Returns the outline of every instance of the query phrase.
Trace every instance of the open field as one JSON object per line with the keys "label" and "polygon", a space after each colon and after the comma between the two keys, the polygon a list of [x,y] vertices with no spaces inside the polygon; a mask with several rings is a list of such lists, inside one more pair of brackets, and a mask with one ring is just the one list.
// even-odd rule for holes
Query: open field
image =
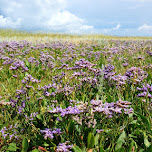
{"label": "open field", "polygon": [[36,34],[12,31],[0,30],[0,151],[9,152],[13,151],[32,152],[48,151],[53,152],[67,152],[69,151],[78,152],[152,152],[152,37],[117,37],[98,35],[83,35],[47,34]]}
{"label": "open field", "polygon": [[152,40],[152,37],[126,37],[110,36],[99,34],[95,34],[77,35],[67,34],[63,34],[57,33],[59,34],[53,33],[31,33],[33,32],[29,33],[28,32],[20,31],[10,30],[0,29],[0,42],[5,41],[17,41],[26,40],[34,43],[35,42],[43,42],[43,43],[47,42],[60,40],[61,41],[65,41],[72,42],[76,44],[83,41],[85,42],[87,41],[88,43],[93,41],[97,41],[99,43],[103,41],[110,40],[144,40]]}

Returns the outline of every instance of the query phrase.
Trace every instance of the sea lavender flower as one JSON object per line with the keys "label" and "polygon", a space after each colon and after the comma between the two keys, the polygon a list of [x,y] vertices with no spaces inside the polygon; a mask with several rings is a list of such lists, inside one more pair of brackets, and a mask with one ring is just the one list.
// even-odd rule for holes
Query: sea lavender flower
{"label": "sea lavender flower", "polygon": [[2,134],[3,136],[5,133],[5,131],[3,127],[0,131]]}
{"label": "sea lavender flower", "polygon": [[101,133],[105,130],[103,129],[96,129],[96,130],[97,133]]}
{"label": "sea lavender flower", "polygon": [[143,87],[141,88],[137,87],[138,92],[139,91],[144,91],[140,93],[138,93],[137,97],[145,97],[152,98],[151,91],[152,93],[152,85],[146,84],[148,85],[143,85]]}
{"label": "sea lavender flower", "polygon": [[61,129],[55,128],[54,130],[47,128],[44,129],[46,130],[40,130],[40,132],[44,135],[44,139],[50,138],[53,139],[54,137],[54,135],[58,135],[62,134]]}
{"label": "sea lavender flower", "polygon": [[69,141],[64,142],[66,143],[59,143],[59,145],[57,147],[56,152],[70,152],[72,151],[68,151],[74,146],[72,145],[66,145],[69,144]]}
{"label": "sea lavender flower", "polygon": [[17,78],[17,75],[13,75],[14,78]]}
{"label": "sea lavender flower", "polygon": [[9,134],[10,141],[14,136],[14,134],[10,135]]}
{"label": "sea lavender flower", "polygon": [[103,102],[100,100],[91,100],[90,103],[91,104],[94,106],[97,106],[101,104]]}
{"label": "sea lavender flower", "polygon": [[24,62],[20,60],[16,60],[13,64],[14,65],[10,67],[10,70],[15,70],[21,67],[23,71],[24,72],[29,70],[27,69],[29,68],[25,67],[25,63]]}
{"label": "sea lavender flower", "polygon": [[38,80],[34,78],[29,74],[26,74],[26,78],[25,76],[24,79],[22,81],[23,84],[26,84],[28,82],[38,83],[42,81],[40,80]]}
{"label": "sea lavender flower", "polygon": [[73,107],[71,106],[67,107],[66,109],[62,109],[61,114],[62,117],[69,115],[74,115],[79,114],[83,111],[79,110],[80,109],[76,106]]}
{"label": "sea lavender flower", "polygon": [[29,57],[28,60],[28,62],[33,63],[37,62],[34,60],[37,60],[33,57]]}
{"label": "sea lavender flower", "polygon": [[62,109],[63,108],[57,107],[55,108],[51,109],[53,110],[48,110],[49,113],[53,114],[57,113],[55,114],[60,113],[61,113]]}
{"label": "sea lavender flower", "polygon": [[18,114],[21,114],[23,111],[23,107],[19,106],[18,107]]}
{"label": "sea lavender flower", "polygon": [[0,132],[1,132],[2,136],[4,139],[9,136],[9,138],[11,141],[15,134],[16,136],[17,133],[16,125],[18,124],[15,124],[14,126],[14,128],[11,124],[10,126],[6,128],[7,127],[3,127]]}
{"label": "sea lavender flower", "polygon": [[[127,110],[125,111],[129,110],[130,107],[129,106],[131,103],[127,101],[124,101],[120,100],[115,103],[113,102],[114,103],[110,103],[104,102],[106,103],[98,102],[97,102],[98,104],[94,104],[95,103],[96,103],[94,100],[93,104],[93,105],[92,109],[93,107],[93,113],[102,113],[109,117],[110,119],[115,113],[117,114],[121,114],[124,109],[124,111]],[[130,109],[130,113],[132,112]]]}
{"label": "sea lavender flower", "polygon": [[133,108],[128,108],[130,109],[124,109],[124,113],[129,115],[129,114],[133,113]]}
{"label": "sea lavender flower", "polygon": [[131,83],[133,80],[134,85],[135,84],[140,82],[148,76],[148,74],[146,72],[139,68],[135,67],[132,67],[130,68],[126,71],[125,76],[127,76],[130,80]]}
{"label": "sea lavender flower", "polygon": [[128,65],[127,61],[126,63],[123,63],[124,68],[125,67],[129,66]]}
{"label": "sea lavender flower", "polygon": [[104,78],[107,79],[114,75],[116,73],[111,71],[114,70],[115,67],[113,65],[109,64],[106,66],[105,67],[103,70],[104,74]]}

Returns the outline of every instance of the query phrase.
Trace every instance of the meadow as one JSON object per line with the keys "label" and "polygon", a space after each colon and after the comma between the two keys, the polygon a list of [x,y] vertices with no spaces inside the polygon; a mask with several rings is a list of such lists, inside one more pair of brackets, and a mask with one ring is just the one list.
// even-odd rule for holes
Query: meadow
{"label": "meadow", "polygon": [[47,34],[43,33],[37,34],[19,32],[8,30],[0,30],[0,151],[5,152],[21,151],[22,152],[78,152],[152,152],[152,38],[144,37],[116,37],[100,35],[77,35],[55,34]]}

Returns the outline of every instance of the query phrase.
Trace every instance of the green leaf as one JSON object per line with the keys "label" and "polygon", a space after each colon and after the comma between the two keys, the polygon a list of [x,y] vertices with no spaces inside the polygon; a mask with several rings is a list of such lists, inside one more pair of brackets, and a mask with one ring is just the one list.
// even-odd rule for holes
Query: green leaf
{"label": "green leaf", "polygon": [[133,150],[133,145],[135,147],[135,151],[137,149],[137,145],[135,141],[131,138],[130,139],[131,141],[129,147],[128,152],[132,152]]}
{"label": "green leaf", "polygon": [[147,149],[147,151],[145,152],[152,152],[152,143]]}
{"label": "green leaf", "polygon": [[71,120],[70,124],[69,124],[67,129],[68,129],[69,134],[72,134],[75,128],[74,122],[72,121]]}
{"label": "green leaf", "polygon": [[12,151],[16,151],[17,150],[16,143],[10,143],[8,149],[6,150]]}
{"label": "green leaf", "polygon": [[95,146],[98,146],[99,142],[99,136],[101,135],[97,134],[96,133],[95,140]]}
{"label": "green leaf", "polygon": [[123,131],[119,137],[117,141],[117,143],[115,149],[116,150],[120,149],[125,141],[126,135],[125,131]]}
{"label": "green leaf", "polygon": [[30,65],[30,64],[26,59],[25,63],[28,68]]}
{"label": "green leaf", "polygon": [[104,148],[102,147],[104,146],[100,146],[99,151],[100,152],[105,152]]}
{"label": "green leaf", "polygon": [[146,147],[149,147],[151,144],[148,140],[146,136],[144,139],[144,143]]}
{"label": "green leaf", "polygon": [[43,115],[41,114],[39,114],[35,116],[40,120],[43,121]]}
{"label": "green leaf", "polygon": [[94,135],[90,132],[88,135],[87,142],[87,148],[90,149],[94,148],[95,143],[95,139]]}
{"label": "green leaf", "polygon": [[145,125],[146,125],[149,131],[150,131],[150,127],[151,129],[150,124],[147,118],[144,116],[138,113],[135,114],[140,117]]}
{"label": "green leaf", "polygon": [[35,148],[35,149],[30,152],[41,152],[39,150]]}
{"label": "green leaf", "polygon": [[81,145],[81,150],[82,152],[86,152],[86,146],[84,144],[82,147]]}
{"label": "green leaf", "polygon": [[50,145],[48,143],[44,142],[43,146],[48,147]]}
{"label": "green leaf", "polygon": [[144,149],[140,149],[139,152],[144,152],[145,150]]}
{"label": "green leaf", "polygon": [[26,152],[28,150],[29,144],[27,139],[25,137],[22,142],[22,152]]}
{"label": "green leaf", "polygon": [[77,146],[73,146],[72,149],[74,152],[82,152],[82,150]]}
{"label": "green leaf", "polygon": [[149,147],[151,144],[148,140],[147,136],[145,132],[143,132],[144,138],[144,143],[146,147]]}
{"label": "green leaf", "polygon": [[121,148],[115,151],[116,152],[125,152],[125,148],[123,147],[121,147]]}
{"label": "green leaf", "polygon": [[133,138],[137,138],[138,137],[131,134],[129,134],[129,137]]}

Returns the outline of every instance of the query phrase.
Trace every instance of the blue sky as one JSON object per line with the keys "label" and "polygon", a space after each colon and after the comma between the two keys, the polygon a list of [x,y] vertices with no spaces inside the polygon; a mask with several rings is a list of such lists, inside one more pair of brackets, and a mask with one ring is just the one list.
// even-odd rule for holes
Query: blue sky
{"label": "blue sky", "polygon": [[152,0],[0,0],[0,28],[9,28],[26,30],[31,31],[57,32],[77,34],[86,33],[95,33],[108,35],[131,36],[152,36]]}

